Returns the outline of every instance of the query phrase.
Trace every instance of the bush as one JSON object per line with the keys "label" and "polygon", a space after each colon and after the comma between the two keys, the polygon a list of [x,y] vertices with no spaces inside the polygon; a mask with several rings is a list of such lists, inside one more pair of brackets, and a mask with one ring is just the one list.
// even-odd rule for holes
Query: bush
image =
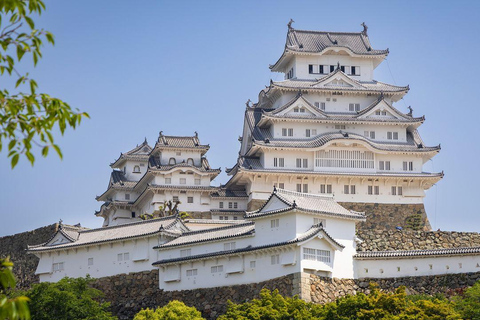
{"label": "bush", "polygon": [[143,309],[135,316],[134,320],[204,320],[200,312],[194,307],[188,307],[182,302],[175,300],[169,302],[166,306],[159,308],[154,311],[151,309]]}
{"label": "bush", "polygon": [[96,301],[103,296],[102,292],[89,286],[93,279],[88,276],[85,278],[70,278],[66,277],[56,283],[41,283],[35,285],[24,294],[31,299],[30,309],[32,320],[94,320],[116,320],[117,318],[113,316],[108,311],[109,303],[103,303]]}

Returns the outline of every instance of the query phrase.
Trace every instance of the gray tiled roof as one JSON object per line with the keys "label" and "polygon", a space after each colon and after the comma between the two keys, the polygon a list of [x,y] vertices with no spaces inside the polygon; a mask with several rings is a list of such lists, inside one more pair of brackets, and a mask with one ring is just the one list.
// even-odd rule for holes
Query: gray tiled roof
{"label": "gray tiled roof", "polygon": [[460,248],[434,249],[420,250],[393,251],[381,251],[361,252],[354,255],[354,258],[359,260],[368,259],[379,259],[386,258],[384,259],[392,258],[396,259],[403,258],[438,256],[458,255],[475,254],[480,254],[480,247],[462,247]]}
{"label": "gray tiled roof", "polygon": [[388,54],[388,50],[376,50],[372,49],[369,39],[366,33],[342,32],[333,32],[317,31],[301,30],[290,28],[287,34],[286,45],[285,45],[288,50],[300,52],[320,52],[329,47],[345,47],[350,49],[354,53],[362,55],[384,55]]}
{"label": "gray tiled roof", "polygon": [[417,143],[414,138],[414,134],[407,132],[407,142],[395,142],[397,143],[373,140],[357,134],[339,131],[337,132],[331,132],[318,135],[310,139],[303,139],[299,140],[293,139],[276,139],[265,141],[265,139],[256,139],[255,144],[261,146],[274,148],[278,147],[291,148],[318,148],[331,141],[336,140],[356,140],[365,142],[374,148],[381,151],[404,152],[411,152],[415,153],[420,152],[434,152],[440,150],[440,146],[430,147],[426,147]]}
{"label": "gray tiled roof", "polygon": [[224,239],[233,238],[244,236],[249,236],[254,234],[255,230],[255,226],[253,222],[246,222],[236,225],[231,225],[223,227],[196,231],[186,232],[179,237],[168,242],[164,244],[154,247],[161,250],[177,246],[191,245],[203,242],[216,241]]}
{"label": "gray tiled roof", "polygon": [[214,198],[248,198],[246,191],[242,190],[241,191],[225,189],[226,188],[221,188],[211,193],[211,197]]}
{"label": "gray tiled roof", "polygon": [[[272,82],[272,87],[278,87],[286,89],[295,90],[316,90],[339,91],[360,91],[380,93],[404,93],[409,90],[409,86],[405,86],[405,87],[388,84],[374,80],[370,81],[359,81],[352,79],[352,80],[360,85],[357,87],[333,86],[323,87],[325,86],[317,87],[315,86],[318,82],[326,80],[322,78],[318,80],[304,80],[292,79],[280,81],[276,81]],[[324,76],[326,77],[332,76],[330,75]]]}
{"label": "gray tiled roof", "polygon": [[117,170],[113,170],[111,174],[111,187],[124,188],[132,188],[136,185],[137,181],[128,181],[123,171]]}
{"label": "gray tiled roof", "polygon": [[191,256],[178,258],[160,260],[152,264],[155,266],[165,264],[177,263],[180,262],[196,260],[208,259],[213,257],[229,255],[235,255],[241,253],[249,252],[283,246],[287,246],[308,240],[312,238],[320,233],[331,242],[340,248],[344,248],[344,246],[337,242],[324,230],[322,226],[318,225],[315,225],[306,232],[297,236],[297,237],[291,240],[260,246],[255,247],[250,245],[246,247],[232,250],[214,252]]}
{"label": "gray tiled roof", "polygon": [[[75,241],[64,244],[49,246],[45,243],[35,246],[29,246],[28,251],[35,252],[70,248],[74,247],[90,245],[113,241],[116,241],[128,239],[156,234],[160,232],[160,228],[162,227],[170,232],[176,232],[176,230],[168,230],[181,221],[177,215],[156,219],[137,222],[114,226],[95,229],[83,230],[78,231]],[[69,236],[74,237],[76,234],[72,231]]]}
{"label": "gray tiled roof", "polygon": [[212,169],[209,164],[208,160],[206,158],[202,158],[202,162],[201,166],[196,166],[188,164],[185,162],[180,163],[173,165],[163,165],[159,162],[158,158],[154,156],[150,156],[149,161],[149,168],[150,168],[157,171],[169,171],[176,168],[190,168],[195,169],[199,171],[206,172],[220,172],[221,170],[220,168],[216,169]]}
{"label": "gray tiled roof", "polygon": [[163,147],[182,148],[193,149],[191,148],[198,149],[209,149],[209,145],[202,145],[197,135],[191,136],[165,136],[161,131],[155,147]]}
{"label": "gray tiled roof", "polygon": [[[275,189],[272,193],[270,197],[260,209],[252,212],[247,212],[245,218],[249,219],[286,212],[295,209],[301,211],[316,213],[351,219],[365,220],[365,214],[345,209],[345,208],[340,205],[330,196],[317,195],[297,192],[280,189]],[[283,209],[268,211],[264,211],[264,209],[272,197],[276,197],[287,205],[287,207]]]}
{"label": "gray tiled roof", "polygon": [[149,146],[146,139],[145,140],[145,141],[131,150],[125,153],[121,153],[119,158],[109,165],[113,167],[118,164],[120,160],[129,160],[146,161],[148,160],[149,154],[152,150],[152,147]]}

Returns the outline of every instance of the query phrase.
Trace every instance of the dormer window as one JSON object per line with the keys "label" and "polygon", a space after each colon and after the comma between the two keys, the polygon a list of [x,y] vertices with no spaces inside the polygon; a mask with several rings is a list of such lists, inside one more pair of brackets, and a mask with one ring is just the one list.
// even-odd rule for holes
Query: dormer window
{"label": "dormer window", "polygon": [[176,159],[174,158],[170,158],[169,161],[169,165],[175,165],[176,163]]}
{"label": "dormer window", "polygon": [[294,107],[294,112],[297,113],[299,112],[299,108],[297,106],[295,109]]}
{"label": "dormer window", "polygon": [[300,108],[300,113],[305,113],[305,108]]}
{"label": "dormer window", "polygon": [[387,114],[387,112],[386,111],[376,110],[375,115],[379,115],[386,116]]}
{"label": "dormer window", "polygon": [[140,173],[140,166],[136,165],[135,167],[134,165],[133,173]]}

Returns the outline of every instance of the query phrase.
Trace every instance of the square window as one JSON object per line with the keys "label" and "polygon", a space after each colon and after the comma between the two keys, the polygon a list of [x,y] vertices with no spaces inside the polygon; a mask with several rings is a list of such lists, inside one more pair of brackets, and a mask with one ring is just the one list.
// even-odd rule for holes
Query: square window
{"label": "square window", "polygon": [[191,249],[182,249],[184,250],[180,250],[180,257],[186,257],[191,256]]}
{"label": "square window", "polygon": [[180,178],[180,184],[186,184],[186,178]]}
{"label": "square window", "polygon": [[279,226],[279,219],[275,219],[271,220],[271,228],[278,228]]}
{"label": "square window", "polygon": [[311,132],[312,136],[316,136],[317,134],[317,130],[316,129],[312,129]]}
{"label": "square window", "polygon": [[165,178],[165,184],[171,184],[171,178]]}
{"label": "square window", "polygon": [[219,202],[219,208],[222,208],[220,209],[224,208],[224,203],[223,202]]}
{"label": "square window", "polygon": [[200,185],[201,183],[201,179],[196,178],[197,179],[194,179],[195,186],[196,185]]}
{"label": "square window", "polygon": [[193,203],[193,197],[187,197],[187,203]]}
{"label": "square window", "polygon": [[256,268],[256,261],[250,261],[250,268],[253,268],[251,269]]}
{"label": "square window", "polygon": [[285,189],[284,183],[279,183],[279,188],[281,189]]}
{"label": "square window", "polygon": [[196,276],[198,274],[198,270],[196,269],[188,269],[190,270],[186,270],[186,274],[188,277],[191,276]]}
{"label": "square window", "polygon": [[174,203],[179,202],[179,197],[177,196],[173,196],[173,199],[172,200]]}
{"label": "square window", "polygon": [[277,253],[277,255],[272,255],[271,258],[271,265],[275,265],[280,263],[280,257]]}
{"label": "square window", "polygon": [[234,208],[233,207],[233,202],[229,202],[228,207],[230,209]]}

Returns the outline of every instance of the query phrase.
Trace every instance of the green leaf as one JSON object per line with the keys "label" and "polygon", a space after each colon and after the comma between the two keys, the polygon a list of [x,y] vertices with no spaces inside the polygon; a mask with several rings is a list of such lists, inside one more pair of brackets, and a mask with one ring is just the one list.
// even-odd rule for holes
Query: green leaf
{"label": "green leaf", "polygon": [[17,153],[12,157],[11,164],[12,169],[17,165],[19,158],[19,154]]}
{"label": "green leaf", "polygon": [[17,53],[18,61],[21,61],[22,58],[25,53],[25,52],[24,48],[20,45],[17,45]]}
{"label": "green leaf", "polygon": [[25,154],[27,158],[31,164],[33,166],[35,159],[35,158],[31,152],[27,151]]}
{"label": "green leaf", "polygon": [[9,151],[12,150],[15,145],[16,145],[17,141],[14,139],[15,140],[11,140],[8,145],[8,149]]}
{"label": "green leaf", "polygon": [[35,94],[36,89],[38,86],[35,80],[31,79],[30,81],[30,85],[31,93],[34,94]]}
{"label": "green leaf", "polygon": [[47,31],[46,34],[47,41],[48,41],[52,44],[53,44],[54,46],[55,42],[53,34]]}
{"label": "green leaf", "polygon": [[59,147],[57,147],[59,146],[54,144],[52,145],[55,150],[60,158],[61,159],[63,159],[63,155]]}
{"label": "green leaf", "polygon": [[48,146],[44,146],[46,147],[43,147],[42,152],[42,156],[45,157],[47,156],[49,151],[49,147]]}
{"label": "green leaf", "polygon": [[24,16],[24,17],[26,21],[32,30],[33,28],[34,30],[35,26],[33,20],[29,17],[28,16]]}

